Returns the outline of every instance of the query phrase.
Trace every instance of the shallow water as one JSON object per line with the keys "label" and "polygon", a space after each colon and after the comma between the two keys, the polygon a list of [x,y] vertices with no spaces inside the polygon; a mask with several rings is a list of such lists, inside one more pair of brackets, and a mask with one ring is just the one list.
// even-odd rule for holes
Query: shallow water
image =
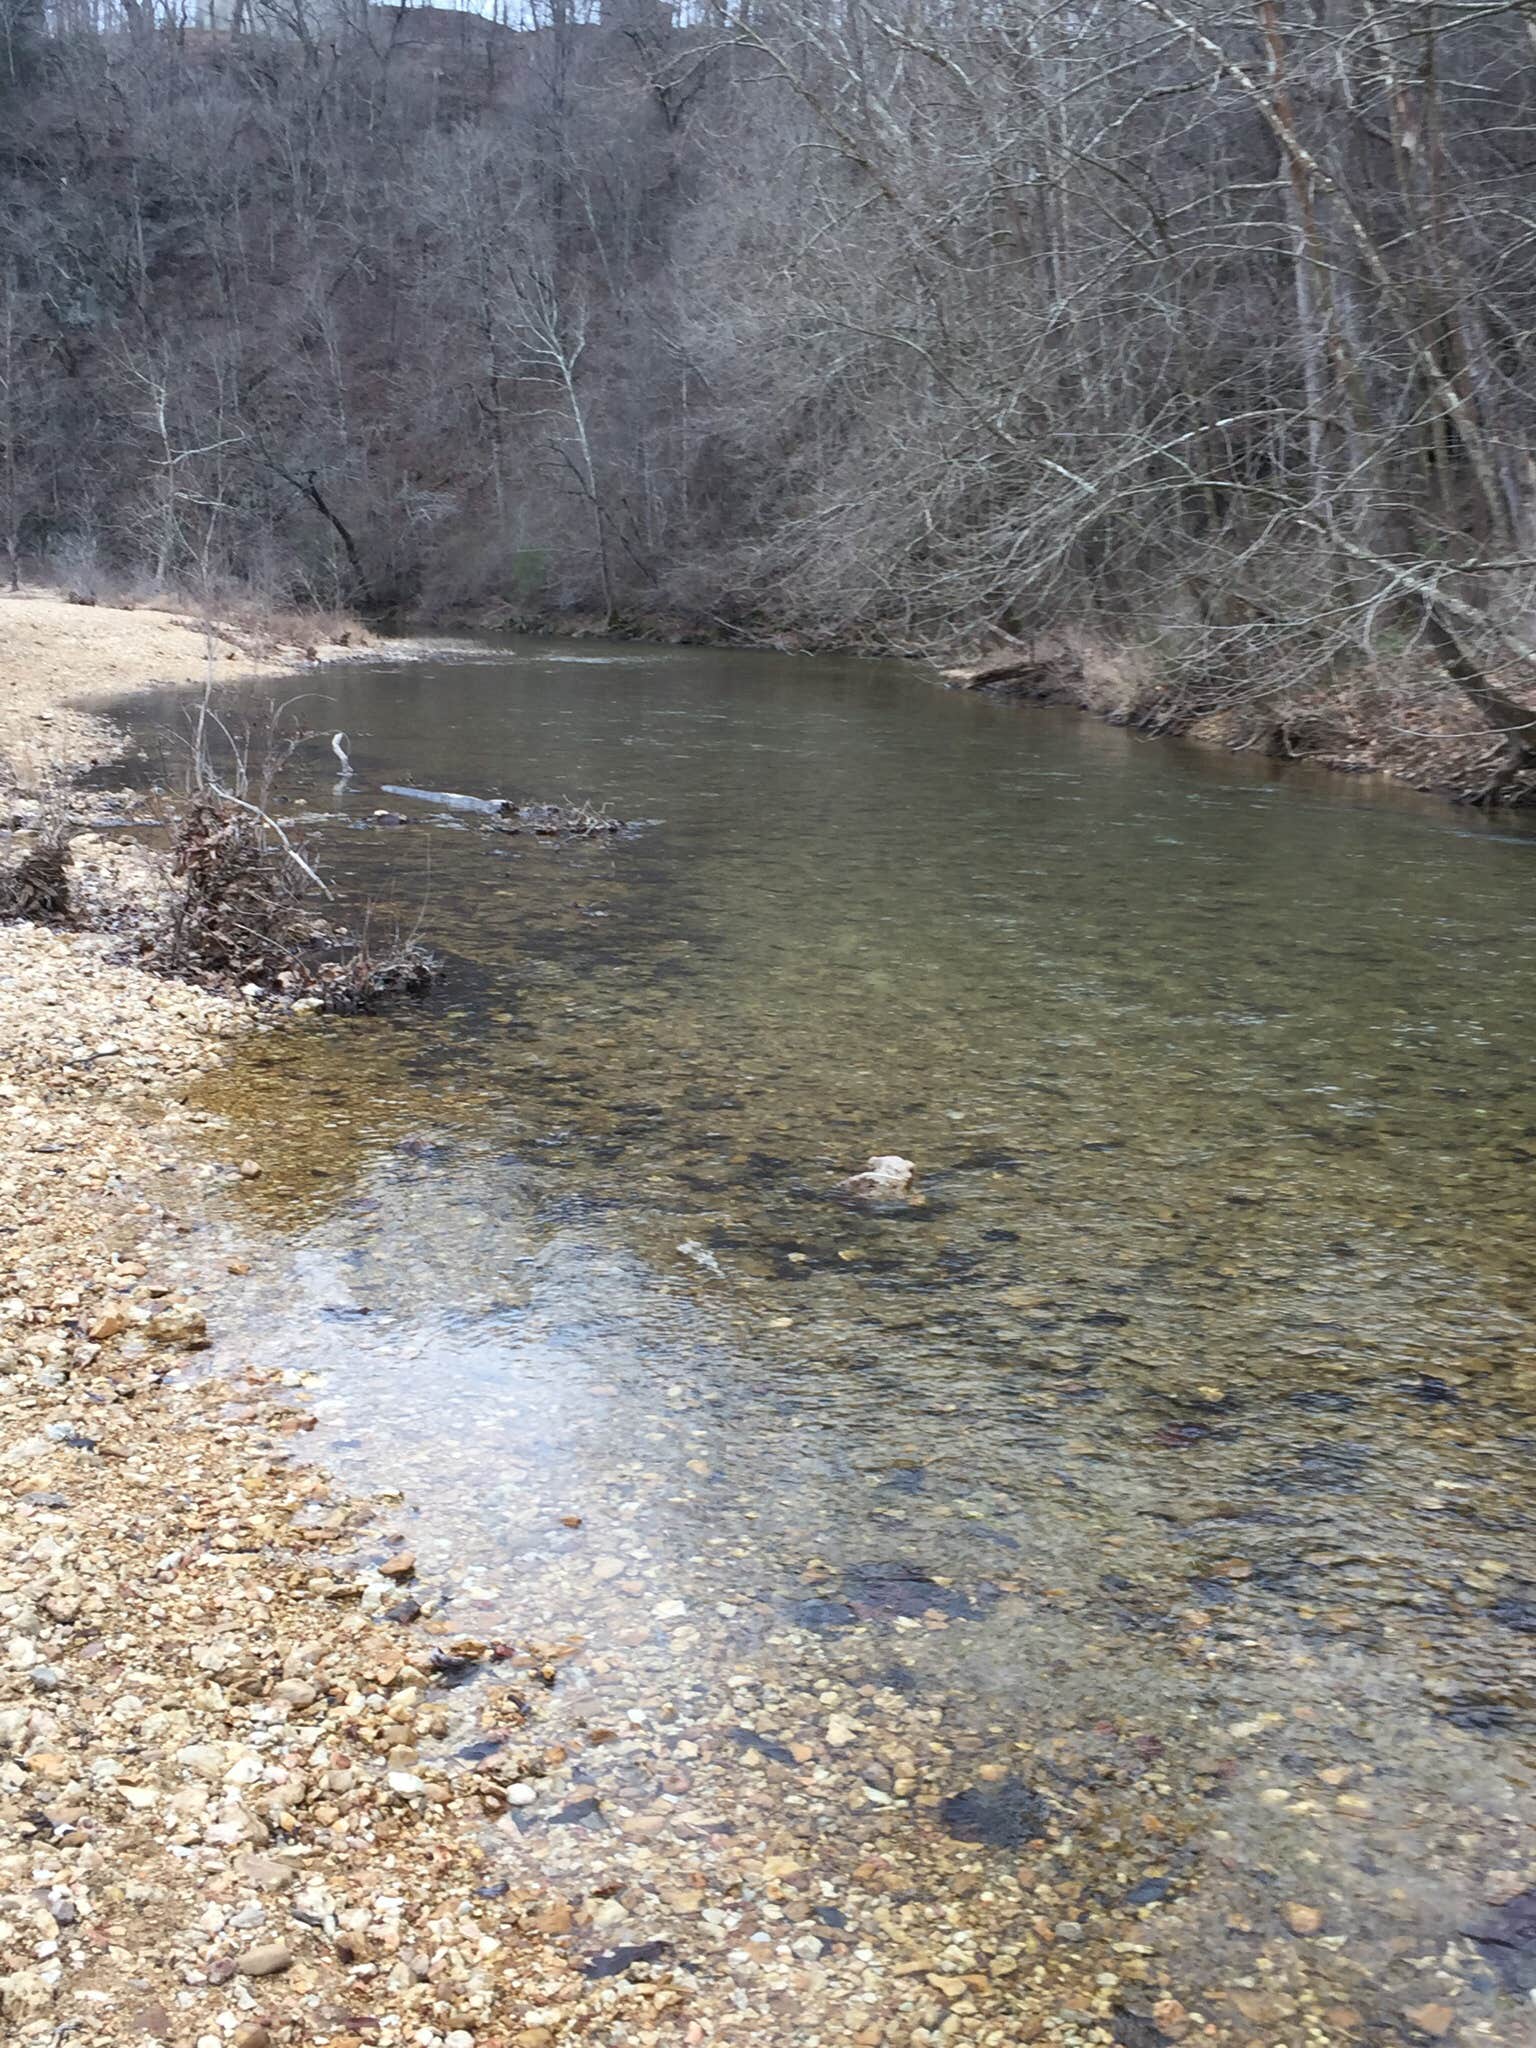
{"label": "shallow water", "polygon": [[[891,666],[515,643],[489,659],[326,671],[302,716],[347,731],[358,776],[337,794],[327,741],[306,748],[285,785],[352,906],[426,931],[451,963],[442,995],[381,1020],[303,1025],[253,1048],[200,1099],[231,1122],[215,1149],[264,1165],[228,1201],[261,1250],[234,1353],[315,1372],[319,1455],[359,1486],[399,1486],[421,1581],[457,1630],[582,1644],[538,1709],[538,1737],[573,1749],[503,1839],[519,1880],[581,1899],[617,1880],[623,1915],[578,1916],[574,1951],[663,1939],[687,1993],[674,2037],[816,2042],[1027,2039],[1031,2014],[1064,2039],[1096,2019],[1135,2044],[1184,2034],[1168,1995],[1233,2042],[1417,2038],[1404,2013],[1443,2000],[1479,2040],[1532,2040],[1531,1953],[1507,1937],[1536,1878],[1531,1767],[1536,1719],[1536,1383],[1530,1181],[1536,1150],[1536,838],[1393,793],[1158,745],[1066,716],[947,695]],[[645,825],[620,840],[557,846],[379,793],[382,783],[518,798],[590,797]],[[834,1182],[885,1150],[918,1162],[919,1199],[870,1214],[835,1199]],[[576,1794],[600,1801],[585,1823],[554,1825]]]}

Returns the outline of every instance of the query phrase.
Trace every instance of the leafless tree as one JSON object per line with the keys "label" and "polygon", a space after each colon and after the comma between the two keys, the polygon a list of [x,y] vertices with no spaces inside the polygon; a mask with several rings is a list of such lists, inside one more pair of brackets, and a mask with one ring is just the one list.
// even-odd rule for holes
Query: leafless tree
{"label": "leafless tree", "polygon": [[1157,674],[1146,715],[1175,720],[1238,711],[1260,737],[1387,671],[1411,680],[1428,718],[1487,730],[1486,790],[1523,793],[1536,778],[1536,381],[1536,64],[1531,8],[1508,0],[695,0],[676,12],[644,0],[545,0],[505,16],[336,0],[254,0],[185,11],[162,0],[7,0],[0,38],[0,276],[8,280],[0,459],[13,555],[89,529],[124,568],[411,611],[538,606],[874,647],[1027,646],[1078,628],[1142,651]]}

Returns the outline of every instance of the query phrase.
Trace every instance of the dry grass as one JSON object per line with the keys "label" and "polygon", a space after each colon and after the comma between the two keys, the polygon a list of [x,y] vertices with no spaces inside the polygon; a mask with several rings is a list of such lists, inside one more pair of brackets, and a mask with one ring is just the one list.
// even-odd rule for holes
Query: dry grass
{"label": "dry grass", "polygon": [[231,645],[251,651],[261,658],[320,658],[320,649],[353,653],[375,646],[374,638],[354,616],[335,608],[302,610],[246,596],[219,605],[214,631]]}
{"label": "dry grass", "polygon": [[940,671],[950,682],[1007,699],[1072,705],[1118,723],[1139,723],[1154,718],[1167,692],[1166,678],[1149,652],[1129,643],[1116,644],[1087,629],[1071,627],[1040,636],[1030,643],[1015,642],[991,650],[964,664]]}
{"label": "dry grass", "polygon": [[1060,636],[1065,655],[1079,676],[1083,704],[1091,710],[1118,723],[1140,723],[1157,704],[1167,685],[1155,657],[1145,648],[1129,643],[1115,644],[1085,628],[1067,628]]}

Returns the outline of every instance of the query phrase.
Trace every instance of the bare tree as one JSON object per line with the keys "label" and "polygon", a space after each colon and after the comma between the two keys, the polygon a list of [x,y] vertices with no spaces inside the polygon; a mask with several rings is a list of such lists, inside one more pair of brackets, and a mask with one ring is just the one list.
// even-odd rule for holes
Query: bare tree
{"label": "bare tree", "polygon": [[1164,723],[1233,716],[1245,737],[1279,745],[1387,672],[1416,721],[1487,757],[1460,776],[1465,789],[1524,796],[1536,785],[1536,388],[1535,25],[1517,0],[1016,0],[699,0],[689,9],[551,0],[510,18],[341,0],[261,0],[211,17],[125,0],[121,11],[10,0],[0,268],[10,291],[0,449],[12,555],[88,528],[123,568],[207,583],[251,577],[405,612],[544,608],[881,648],[1030,647],[1080,632],[1138,649],[1151,683],[1127,712]]}

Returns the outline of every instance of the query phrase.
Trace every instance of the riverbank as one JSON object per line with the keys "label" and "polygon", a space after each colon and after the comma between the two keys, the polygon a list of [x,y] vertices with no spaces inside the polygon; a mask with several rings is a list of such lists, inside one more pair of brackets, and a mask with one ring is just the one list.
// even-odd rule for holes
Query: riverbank
{"label": "riverbank", "polygon": [[[1351,776],[1376,774],[1452,803],[1491,802],[1511,807],[1536,801],[1536,787],[1527,775],[1500,782],[1503,743],[1466,699],[1424,655],[1387,657],[1347,672],[1280,675],[1262,688],[1251,679],[1191,684],[1154,647],[1119,643],[1087,630],[1067,629],[1027,643],[956,643],[946,648],[910,648],[812,639],[791,629],[773,632],[648,617],[612,627],[589,614],[524,619],[517,629],[573,639],[617,639],[655,645],[710,645],[779,653],[912,661],[951,689],[973,691],[1004,701],[1062,706],[1152,736],[1285,762],[1308,762]],[[492,631],[509,626],[504,616],[485,613],[456,623]]]}
{"label": "riverbank", "polygon": [[521,1982],[539,1974],[510,1901],[483,1898],[485,1789],[473,1768],[429,1754],[449,1723],[429,1694],[442,1653],[486,1654],[401,1624],[409,1569],[368,1507],[334,1497],[322,1475],[289,1455],[311,1421],[301,1391],[266,1373],[237,1384],[182,1373],[218,1313],[217,1296],[194,1300],[166,1277],[189,1240],[209,1233],[206,1172],[186,1143],[186,1089],[220,1059],[245,1019],[226,1001],[115,964],[102,937],[0,927],[0,1239],[6,1276],[0,1326],[0,1611],[6,1651],[0,1690],[0,2009],[7,2039],[111,2044],[331,2040],[482,2042],[509,2000],[497,1958],[517,1938]]}
{"label": "riverbank", "polygon": [[[77,602],[53,592],[29,590],[0,597],[0,791],[34,794],[117,756],[123,737],[89,705],[160,686],[176,688],[255,675],[290,676],[310,663],[356,657],[370,647],[369,635],[353,623],[335,625],[339,638],[285,638],[257,619],[236,622],[156,609]],[[290,633],[303,622],[286,620],[274,624]]]}
{"label": "riverbank", "polygon": [[1033,644],[969,655],[939,668],[946,685],[1009,701],[1063,705],[1151,734],[1282,761],[1310,762],[1350,775],[1377,774],[1452,802],[1529,803],[1536,794],[1527,775],[1499,782],[1505,744],[1461,693],[1420,658],[1384,660],[1339,675],[1286,677],[1267,687],[1196,687],[1180,683],[1150,649],[1118,646],[1088,632],[1066,631]]}
{"label": "riverbank", "polygon": [[[611,626],[592,614],[558,614],[526,621],[484,611],[433,622],[434,628],[531,631],[562,638],[911,660],[949,687],[1009,701],[1060,706],[1158,737],[1281,761],[1308,762],[1351,776],[1376,774],[1455,804],[1485,800],[1499,767],[1502,745],[1470,703],[1422,657],[1384,659],[1342,675],[1303,675],[1277,679],[1271,687],[1197,688],[1179,680],[1154,649],[1115,643],[1085,630],[1067,630],[1024,645],[923,651],[813,642],[789,630],[771,635],[656,617]],[[309,665],[379,654],[380,648],[356,622],[318,621],[311,629],[301,618],[216,620],[153,610],[78,604],[53,593],[32,591],[0,600],[0,789],[56,786],[60,775],[111,760],[120,743],[107,723],[81,705],[164,683],[185,687],[213,676],[291,675]],[[1500,804],[1524,805],[1536,795],[1527,778],[1516,778],[1498,793]]]}
{"label": "riverbank", "polygon": [[[242,1004],[123,964],[111,932],[0,923],[0,1876],[0,2031],[15,2042],[180,2043],[252,2048],[290,2042],[548,2043],[572,1969],[529,1928],[530,1888],[489,1884],[480,1824],[507,1807],[508,1780],[537,1760],[500,1753],[495,1780],[446,1750],[451,1717],[433,1683],[491,1656],[490,1645],[455,1639],[411,1592],[412,1565],[369,1505],[340,1498],[292,1449],[314,1423],[290,1374],[215,1379],[184,1371],[249,1262],[237,1256],[196,1300],[168,1277],[194,1246],[213,1275],[211,1188],[261,1167],[220,1151],[186,1097],[254,1021]],[[120,751],[121,737],[80,701],[198,678],[227,646],[228,673],[285,673],[293,660],[188,620],[33,598],[0,605],[0,747],[7,810],[69,806],[65,777]],[[109,924],[155,884],[147,863],[89,833],[73,838],[78,891],[94,918]],[[503,1658],[480,1704],[509,1728],[521,1724],[516,1666]]]}

